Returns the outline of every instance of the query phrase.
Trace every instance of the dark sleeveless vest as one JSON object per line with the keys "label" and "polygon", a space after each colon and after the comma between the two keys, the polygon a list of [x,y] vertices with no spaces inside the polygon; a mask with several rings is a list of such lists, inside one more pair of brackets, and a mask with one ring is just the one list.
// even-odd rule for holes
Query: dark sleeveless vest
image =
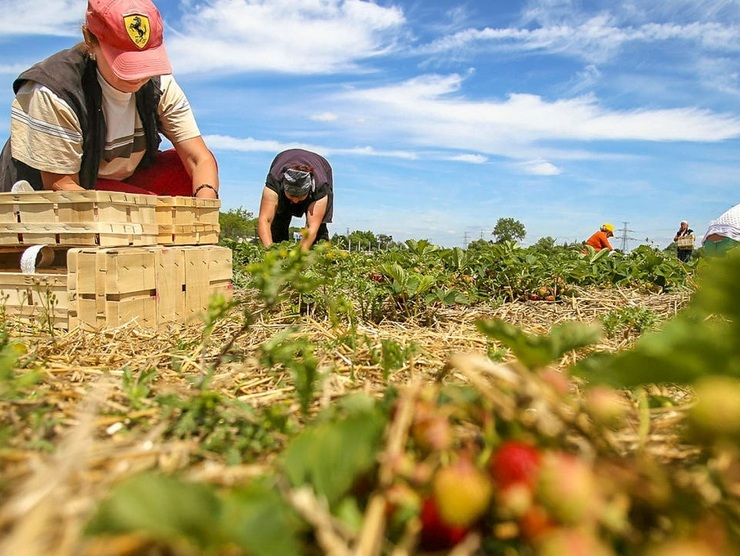
{"label": "dark sleeveless vest", "polygon": [[[94,189],[105,143],[106,125],[102,110],[102,90],[97,80],[96,63],[90,59],[81,44],[53,55],[36,64],[21,74],[12,84],[15,94],[26,81],[35,81],[47,87],[68,104],[78,117],[83,135],[83,154],[79,173],[80,185],[86,189]],[[144,167],[153,164],[161,139],[159,133],[157,109],[161,93],[159,76],[149,80],[136,94],[136,103],[142,122],[146,139],[147,149],[140,166]],[[8,192],[16,181],[25,179],[37,190],[43,189],[40,172],[33,168],[13,158],[11,154],[11,139],[7,140],[0,156],[0,191]]]}

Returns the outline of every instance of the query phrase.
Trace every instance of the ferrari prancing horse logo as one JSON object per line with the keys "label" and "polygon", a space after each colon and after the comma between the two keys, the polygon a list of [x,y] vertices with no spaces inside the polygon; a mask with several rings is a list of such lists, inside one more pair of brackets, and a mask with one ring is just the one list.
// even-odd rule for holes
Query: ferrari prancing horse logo
{"label": "ferrari prancing horse logo", "polygon": [[150,38],[150,26],[148,16],[138,15],[124,16],[124,23],[128,34],[132,41],[141,49],[145,48]]}

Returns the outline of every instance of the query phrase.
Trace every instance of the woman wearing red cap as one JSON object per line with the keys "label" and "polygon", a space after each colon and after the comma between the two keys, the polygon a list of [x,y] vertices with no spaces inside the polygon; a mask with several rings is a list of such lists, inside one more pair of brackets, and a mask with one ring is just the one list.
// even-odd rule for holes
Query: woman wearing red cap
{"label": "woman wearing red cap", "polygon": [[[83,32],[84,42],[51,56],[22,73],[13,84],[15,96],[11,109],[11,131],[0,160],[0,191],[9,191],[17,180],[26,180],[36,189],[61,190],[93,189],[164,195],[184,195],[208,198],[218,197],[218,173],[216,161],[204,142],[187,99],[171,74],[171,66],[164,48],[162,20],[159,11],[149,0],[89,0]],[[161,133],[169,139],[175,149],[160,152]]]}

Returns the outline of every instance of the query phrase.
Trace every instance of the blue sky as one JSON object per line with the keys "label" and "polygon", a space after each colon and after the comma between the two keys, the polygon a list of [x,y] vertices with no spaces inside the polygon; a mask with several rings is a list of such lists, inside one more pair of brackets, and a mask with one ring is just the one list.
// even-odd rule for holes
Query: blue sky
{"label": "blue sky", "polygon": [[[615,247],[646,243],[665,248],[683,218],[701,237],[712,219],[740,201],[740,8],[738,0],[529,0],[378,0],[159,0],[165,24],[165,39],[175,75],[193,105],[202,133],[219,160],[223,208],[241,207],[256,214],[269,163],[278,151],[299,145],[327,156],[335,171],[335,216],[330,234],[367,229],[399,240],[424,238],[447,248],[490,236],[498,218],[513,217],[526,225],[525,246],[547,235],[562,241],[584,240],[606,220],[616,225]],[[0,134],[7,136],[12,79],[27,66],[79,40],[86,4],[84,0],[0,0],[0,106]]]}

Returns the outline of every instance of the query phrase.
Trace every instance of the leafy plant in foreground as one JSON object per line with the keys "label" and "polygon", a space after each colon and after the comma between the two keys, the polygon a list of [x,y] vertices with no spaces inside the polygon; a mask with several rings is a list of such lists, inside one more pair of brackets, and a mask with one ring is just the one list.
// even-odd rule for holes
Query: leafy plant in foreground
{"label": "leafy plant in foreground", "polygon": [[293,381],[302,411],[307,414],[318,384],[319,377],[318,370],[318,360],[314,353],[314,346],[302,337],[296,337],[293,329],[286,329],[277,334],[260,347],[260,360],[262,364],[269,368],[281,367],[288,370]]}
{"label": "leafy plant in foreground", "polygon": [[620,332],[634,332],[638,334],[652,330],[657,324],[657,317],[655,313],[649,309],[643,307],[625,306],[610,311],[601,318],[605,333],[607,337],[614,338]]}
{"label": "leafy plant in foreground", "polygon": [[508,347],[521,363],[531,370],[540,369],[556,361],[567,352],[596,343],[600,336],[600,329],[589,324],[572,322],[565,323],[553,327],[548,335],[529,334],[514,326],[500,319],[479,320],[476,324],[479,330],[488,336],[501,342],[504,346]]}
{"label": "leafy plant in foreground", "polygon": [[90,537],[145,532],[147,538],[160,542],[163,546],[180,547],[175,553],[225,554],[237,547],[242,554],[260,556],[273,556],[277,554],[301,554],[298,536],[305,527],[291,507],[276,490],[276,486],[271,480],[259,480],[228,492],[220,492],[211,486],[153,473],[145,473],[131,478],[119,484],[101,504],[85,531]]}
{"label": "leafy plant in foreground", "polygon": [[[448,548],[472,533],[483,536],[478,554],[566,554],[573,542],[591,554],[647,554],[669,534],[689,538],[708,529],[713,520],[731,523],[736,515],[719,503],[712,505],[693,489],[682,468],[677,480],[643,453],[611,460],[613,453],[595,442],[587,451],[589,457],[577,458],[572,452],[592,439],[578,426],[590,417],[570,390],[550,392],[540,372],[569,352],[595,344],[599,328],[578,323],[555,326],[547,335],[528,334],[502,321],[480,321],[479,330],[515,354],[520,364],[509,368],[539,371],[514,376],[512,383],[503,385],[480,372],[458,370],[475,384],[456,385],[455,392],[440,380],[415,398],[439,417],[432,437],[443,442],[418,442],[420,404],[412,406],[407,438],[390,434],[405,413],[402,403],[387,411],[392,392],[382,401],[361,395],[338,399],[307,424],[279,456],[274,470],[233,489],[195,488],[183,480],[153,476],[161,485],[123,483],[103,505],[89,530],[94,534],[135,532],[156,538],[175,550],[185,540],[204,554],[316,554],[327,525],[341,531],[351,553],[376,500],[382,501],[379,525],[387,519],[394,527],[378,530],[383,550],[392,551],[396,545],[413,552],[415,531],[438,533],[445,520],[458,520],[452,509],[467,508],[477,488],[434,488],[434,473],[458,469],[449,484],[470,475],[471,467],[459,471],[460,453],[470,449],[475,457],[467,462],[479,470],[496,469],[495,483],[501,481],[500,451],[504,441],[523,436],[535,452],[536,470],[523,472],[525,491],[500,488],[479,504],[485,506],[459,535],[444,538]],[[627,353],[591,355],[577,370],[595,371],[582,377],[597,384],[609,375],[617,385],[639,384],[630,365],[637,364],[642,381],[674,380],[677,375],[664,367],[686,367],[712,374],[713,355],[696,355],[738,338],[738,293],[734,282],[740,267],[712,266],[713,284],[703,283],[695,305],[675,319],[687,321],[695,339],[715,338],[715,342],[676,352],[676,339],[687,340],[682,328],[665,327],[650,341]],[[260,347],[260,362],[266,367],[292,374],[304,412],[314,395],[317,366],[313,345],[288,329]],[[178,409],[192,412],[177,432],[197,438],[198,431],[223,431],[225,398],[206,391]],[[545,263],[538,266],[531,253],[512,252],[521,283],[555,275]],[[604,268],[587,269],[592,279],[632,280],[620,257],[589,262]],[[721,347],[719,372],[737,377],[738,348],[734,344]],[[405,359],[402,346],[387,343],[374,356],[386,360],[388,373]],[[325,520],[319,526],[310,514],[297,515],[297,498],[305,493]],[[521,458],[521,452],[505,462],[511,474],[532,462]],[[433,523],[425,510],[430,494],[435,497],[437,520]],[[439,276],[433,261],[410,273]],[[242,431],[234,427],[234,434],[222,438],[221,445],[237,441]],[[663,340],[675,352],[672,356],[657,350]],[[538,428],[538,420],[559,425],[559,429]],[[175,519],[158,511],[175,506]],[[361,343],[354,329],[346,341]],[[694,359],[676,366],[676,357]],[[509,373],[491,374],[503,382]],[[554,400],[566,406],[562,414]],[[435,399],[429,392],[445,392]],[[527,263],[536,271],[527,275]]]}
{"label": "leafy plant in foreground", "polygon": [[251,277],[252,286],[258,290],[259,297],[265,304],[267,308],[274,308],[292,292],[304,293],[313,291],[318,285],[316,280],[307,271],[314,253],[307,253],[301,250],[298,245],[289,248],[282,244],[278,244],[266,249],[263,260],[253,262],[248,265],[247,269]]}
{"label": "leafy plant in foreground", "polygon": [[386,417],[379,405],[362,395],[345,398],[318,417],[314,425],[297,436],[283,453],[274,473],[257,478],[249,483],[227,491],[218,491],[213,487],[159,474],[144,473],[120,483],[100,505],[85,531],[91,537],[131,533],[160,541],[165,545],[195,548],[202,554],[226,554],[229,547],[238,549],[237,554],[272,556],[279,554],[308,554],[311,543],[310,530],[287,499],[284,482],[297,489],[309,487],[318,498],[325,501],[336,511],[342,503],[354,503],[353,490],[376,465],[376,454],[380,448]]}
{"label": "leafy plant in foreground", "polygon": [[262,454],[275,450],[290,434],[292,425],[284,407],[280,406],[255,409],[246,403],[223,395],[210,390],[202,389],[189,394],[160,394],[154,398],[162,410],[161,420],[166,426],[163,433],[164,437],[176,440],[197,441],[198,445],[197,456],[202,457],[215,454],[223,456],[228,464],[234,464],[250,460]]}

